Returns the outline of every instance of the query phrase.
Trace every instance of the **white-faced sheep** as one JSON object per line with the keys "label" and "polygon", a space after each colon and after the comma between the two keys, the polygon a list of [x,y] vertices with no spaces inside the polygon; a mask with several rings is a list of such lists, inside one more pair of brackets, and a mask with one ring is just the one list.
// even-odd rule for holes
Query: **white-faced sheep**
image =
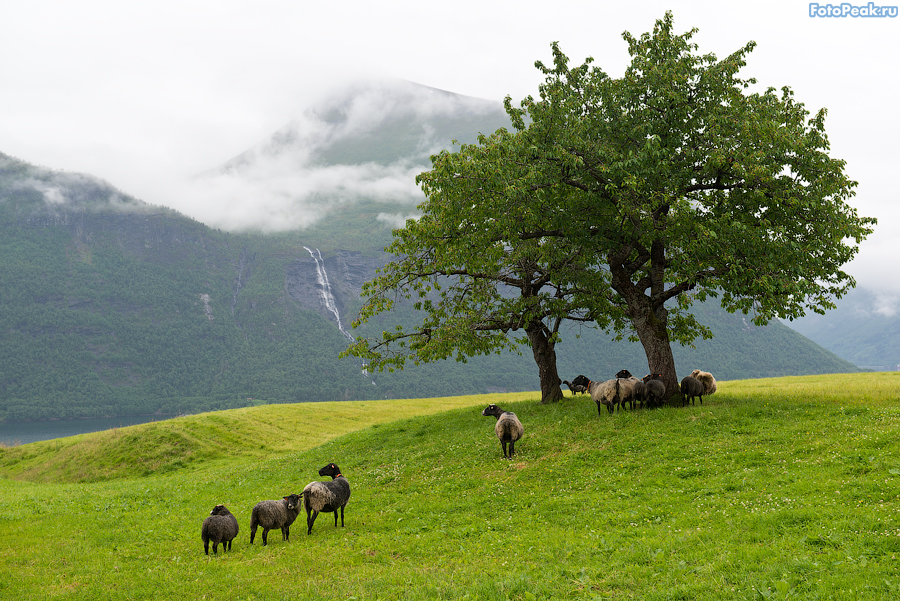
{"label": "white-faced sheep", "polygon": [[349,483],[335,463],[330,463],[318,471],[320,476],[331,476],[333,481],[312,481],[302,491],[303,502],[307,517],[308,536],[311,532],[313,525],[319,513],[334,513],[335,527],[337,527],[338,511],[340,511],[341,527],[344,527],[344,510],[351,496],[351,492]]}
{"label": "white-faced sheep", "polygon": [[205,554],[208,555],[209,545],[211,541],[214,554],[217,554],[217,546],[221,543],[223,547],[223,552],[228,551],[231,549],[233,539],[238,535],[239,528],[238,523],[234,515],[223,505],[219,504],[214,507],[207,518],[202,522],[201,535],[204,545]]}
{"label": "white-faced sheep", "polygon": [[[494,416],[497,420],[495,426],[495,432],[501,444],[504,458],[512,458],[515,452],[515,443],[524,435],[524,427],[516,415],[512,412],[505,411],[495,404],[491,404],[481,412],[483,416]],[[509,446],[509,451],[507,455],[507,443]]]}
{"label": "white-faced sheep", "polygon": [[699,380],[691,376],[687,376],[681,380],[680,386],[681,392],[683,398],[683,406],[687,404],[689,399],[692,405],[695,397],[699,397],[701,406],[702,404],[702,397],[705,391],[703,383]]}
{"label": "white-faced sheep", "polygon": [[651,407],[661,405],[666,392],[666,388],[661,376],[657,374],[651,374],[643,377],[644,387],[644,396],[645,404]]}
{"label": "white-faced sheep", "polygon": [[264,547],[267,543],[267,535],[269,530],[280,528],[283,536],[283,541],[288,541],[290,527],[299,514],[301,499],[298,494],[291,494],[280,500],[268,500],[257,503],[253,508],[251,514],[250,526],[251,532],[250,543],[253,544],[258,525],[263,528],[262,538]]}
{"label": "white-faced sheep", "polygon": [[716,392],[717,387],[715,378],[711,373],[702,371],[698,369],[696,369],[691,372],[690,376],[700,381],[704,386],[704,395],[710,395]]}

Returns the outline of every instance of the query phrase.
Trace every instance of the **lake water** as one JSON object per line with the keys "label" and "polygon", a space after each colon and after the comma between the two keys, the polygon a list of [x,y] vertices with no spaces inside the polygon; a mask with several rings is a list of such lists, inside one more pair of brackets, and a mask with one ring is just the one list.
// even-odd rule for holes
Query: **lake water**
{"label": "lake water", "polygon": [[148,415],[146,416],[135,416],[100,418],[93,418],[62,420],[49,420],[18,422],[0,422],[0,443],[9,446],[100,431],[155,421],[161,421],[175,416],[169,415]]}

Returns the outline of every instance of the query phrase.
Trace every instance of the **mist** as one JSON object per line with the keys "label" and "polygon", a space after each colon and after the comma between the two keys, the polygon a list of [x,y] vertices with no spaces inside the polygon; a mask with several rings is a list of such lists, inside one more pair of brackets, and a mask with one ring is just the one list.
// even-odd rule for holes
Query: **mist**
{"label": "mist", "polygon": [[[383,213],[379,219],[391,228],[416,215],[415,208],[425,197],[414,181],[417,175],[430,168],[430,155],[453,148],[454,132],[466,141],[474,141],[478,133],[488,133],[507,123],[501,103],[465,97],[398,80],[369,80],[339,89],[248,150],[218,166],[192,176],[172,180],[158,187],[155,203],[164,204],[206,224],[227,231],[283,231],[309,228],[331,212],[363,199],[403,210]],[[493,124],[488,131],[478,132],[478,123]]]}

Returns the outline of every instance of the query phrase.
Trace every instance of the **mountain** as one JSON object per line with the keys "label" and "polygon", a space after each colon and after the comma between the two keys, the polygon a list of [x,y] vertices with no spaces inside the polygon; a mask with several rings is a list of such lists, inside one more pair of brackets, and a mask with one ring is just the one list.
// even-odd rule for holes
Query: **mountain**
{"label": "mountain", "polygon": [[821,315],[813,314],[785,324],[846,360],[854,364],[878,371],[900,370],[900,315],[893,310],[893,303],[886,303],[880,295],[870,290],[859,288],[852,290],[836,303],[838,307]]}
{"label": "mountain", "polygon": [[[281,190],[283,222],[293,223],[292,211],[311,210],[308,226],[271,231],[223,231],[164,207],[148,205],[89,175],[52,171],[0,154],[0,333],[0,420],[206,411],[262,403],[386,398],[411,398],[539,389],[537,371],[529,351],[409,367],[402,372],[366,374],[354,360],[337,360],[360,304],[361,287],[389,258],[383,251],[396,215],[414,213],[415,198],[381,192],[405,185],[399,180],[366,187],[361,179],[333,194],[320,185],[312,195]],[[502,110],[487,111],[485,103],[406,85],[392,102],[389,88],[364,101],[352,96],[317,109],[303,123],[315,125],[316,137],[295,123],[199,180],[226,176],[243,191],[265,183],[264,174],[280,186],[299,176],[371,173],[384,180],[408,175],[384,166],[427,164],[427,152],[505,125]],[[711,304],[697,308],[701,322],[710,325],[717,338],[674,350],[680,374],[699,366],[725,379],[853,371],[857,369],[779,322],[760,328]],[[625,367],[637,374],[646,370],[646,360],[638,343],[617,342],[595,329],[564,329],[558,351],[560,374],[569,379],[580,373],[599,380]],[[276,207],[252,196],[222,199],[221,213],[228,214],[233,201],[246,216]],[[408,306],[367,326],[373,332],[416,319]],[[384,98],[381,112],[362,127],[362,105],[378,105],[374,98]],[[441,102],[412,106],[415,98],[436,96]]]}

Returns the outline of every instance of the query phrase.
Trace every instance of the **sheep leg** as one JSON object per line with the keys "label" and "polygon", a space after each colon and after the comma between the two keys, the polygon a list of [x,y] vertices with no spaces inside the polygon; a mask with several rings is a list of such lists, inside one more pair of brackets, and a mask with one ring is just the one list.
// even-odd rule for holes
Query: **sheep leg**
{"label": "sheep leg", "polygon": [[[341,513],[341,527],[344,527],[344,506],[342,505],[340,509]],[[337,512],[335,512],[335,516],[337,516]]]}
{"label": "sheep leg", "polygon": [[254,525],[251,526],[250,540],[250,544],[252,545],[256,534],[257,529],[258,528]]}
{"label": "sheep leg", "polygon": [[335,527],[337,527],[338,515],[338,511],[336,507],[334,510],[334,521]]}
{"label": "sheep leg", "polygon": [[209,548],[209,544],[208,540],[205,540],[204,542],[204,546],[205,554],[208,555]]}
{"label": "sheep leg", "polygon": [[311,534],[312,528],[317,516],[319,512],[315,510],[310,510],[307,515],[308,535]]}
{"label": "sheep leg", "polygon": [[509,458],[511,459],[512,457],[515,453],[514,449],[515,441],[511,441],[509,445]]}
{"label": "sheep leg", "polygon": [[507,451],[507,444],[505,440],[500,440],[501,443],[503,455],[504,458],[508,458]]}
{"label": "sheep leg", "polygon": [[267,528],[263,528],[263,532],[262,537],[264,547],[265,546],[267,545],[267,536],[269,529]]}
{"label": "sheep leg", "polygon": [[285,526],[281,528],[281,529],[283,537],[283,541],[289,541],[289,526]]}
{"label": "sheep leg", "polygon": [[[213,543],[213,549],[214,555],[217,555],[217,549],[218,543],[214,542]],[[224,544],[223,546],[223,553],[224,551]]]}

